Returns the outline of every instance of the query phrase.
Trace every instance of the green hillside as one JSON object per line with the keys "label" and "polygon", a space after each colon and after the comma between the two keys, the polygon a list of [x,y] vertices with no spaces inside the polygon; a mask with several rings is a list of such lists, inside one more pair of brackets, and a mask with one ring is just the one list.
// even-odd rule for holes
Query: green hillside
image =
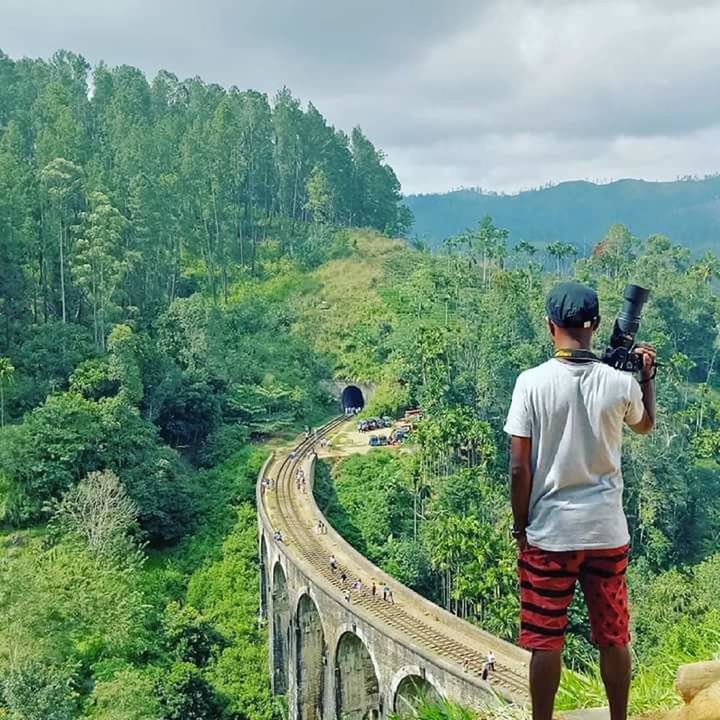
{"label": "green hillside", "polygon": [[522,241],[544,244],[558,241],[574,244],[581,254],[586,254],[612,224],[619,223],[627,225],[636,236],[644,237],[654,234],[663,234],[698,253],[720,247],[720,176],[705,179],[660,182],[626,179],[603,185],[582,181],[566,182],[555,186],[508,195],[489,194],[472,190],[460,190],[443,194],[410,195],[405,201],[416,218],[413,233],[436,248],[442,240],[475,225],[482,216],[490,215],[500,226],[509,229],[511,243]]}

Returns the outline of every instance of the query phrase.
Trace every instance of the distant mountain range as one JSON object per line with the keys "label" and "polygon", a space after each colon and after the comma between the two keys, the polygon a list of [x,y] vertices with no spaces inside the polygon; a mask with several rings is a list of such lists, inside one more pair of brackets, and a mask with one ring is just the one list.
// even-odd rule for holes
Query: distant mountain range
{"label": "distant mountain range", "polygon": [[435,249],[444,239],[476,225],[483,216],[490,215],[497,226],[510,230],[510,240],[512,244],[525,240],[542,245],[556,241],[573,243],[583,255],[603,237],[609,226],[615,223],[627,225],[633,234],[642,238],[655,233],[667,235],[674,243],[685,245],[697,253],[710,249],[720,253],[720,175],[700,180],[681,180],[670,182],[652,182],[628,179],[600,185],[584,181],[565,182],[554,186],[508,195],[495,194],[467,189],[441,194],[409,195],[405,201],[416,217],[412,235],[426,241]]}

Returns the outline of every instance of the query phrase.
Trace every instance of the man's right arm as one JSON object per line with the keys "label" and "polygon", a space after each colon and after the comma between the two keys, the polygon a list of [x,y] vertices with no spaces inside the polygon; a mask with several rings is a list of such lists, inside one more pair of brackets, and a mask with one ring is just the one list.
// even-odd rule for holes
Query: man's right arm
{"label": "man's right arm", "polygon": [[522,550],[526,544],[524,531],[528,524],[530,498],[532,483],[531,458],[532,440],[531,442],[532,429],[531,414],[528,400],[521,375],[516,382],[506,423],[504,429],[511,436],[510,463],[511,504],[514,518],[514,527],[519,549]]}
{"label": "man's right arm", "polygon": [[524,531],[528,524],[530,498],[532,486],[531,457],[532,440],[528,437],[512,436],[511,441],[510,475],[511,493],[511,504],[514,520],[514,528],[518,531],[522,531],[523,535],[518,539],[521,547],[525,544]]}

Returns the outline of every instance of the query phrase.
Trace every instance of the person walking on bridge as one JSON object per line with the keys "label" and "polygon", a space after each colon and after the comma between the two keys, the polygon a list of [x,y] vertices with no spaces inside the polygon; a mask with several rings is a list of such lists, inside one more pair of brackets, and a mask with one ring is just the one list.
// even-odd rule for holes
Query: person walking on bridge
{"label": "person walking on bridge", "polygon": [[495,656],[492,650],[490,650],[487,655],[486,664],[489,669],[494,672],[496,668],[495,667]]}
{"label": "person walking on bridge", "polygon": [[601,673],[609,703],[611,720],[626,720],[631,669],[628,603],[625,574],[628,563],[629,535],[622,504],[621,450],[623,423],[640,435],[652,431],[655,416],[654,375],[655,350],[648,346],[636,346],[643,360],[639,379],[599,362],[589,351],[600,320],[598,295],[589,287],[575,283],[563,283],[552,289],[546,300],[547,325],[557,353],[554,358],[521,374],[516,382],[504,431],[511,436],[511,501],[514,519],[512,533],[517,542],[521,608],[520,645],[532,651],[530,670],[530,690],[534,720],[550,720],[561,673],[561,655],[567,623],[567,611],[578,580],[588,608],[593,642],[599,646]]}

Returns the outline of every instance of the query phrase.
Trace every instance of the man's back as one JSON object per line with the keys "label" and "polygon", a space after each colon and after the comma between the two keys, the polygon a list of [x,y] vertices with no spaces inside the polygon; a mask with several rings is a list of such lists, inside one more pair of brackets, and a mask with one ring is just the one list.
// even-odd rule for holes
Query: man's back
{"label": "man's back", "polygon": [[532,438],[532,486],[527,534],[529,544],[552,551],[618,547],[628,542],[627,524],[622,508],[622,477],[620,468],[623,421],[634,425],[642,419],[643,407],[640,387],[632,376],[596,362],[572,363],[553,359],[519,375],[505,429],[511,435]]}

